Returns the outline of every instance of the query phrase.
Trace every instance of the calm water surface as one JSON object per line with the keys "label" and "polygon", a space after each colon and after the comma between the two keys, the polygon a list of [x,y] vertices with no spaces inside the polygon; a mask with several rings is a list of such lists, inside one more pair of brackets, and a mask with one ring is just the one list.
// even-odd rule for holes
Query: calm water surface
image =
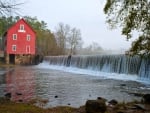
{"label": "calm water surface", "polygon": [[78,107],[85,104],[86,100],[89,99],[95,99],[98,97],[103,97],[109,100],[114,99],[116,99],[120,101],[124,101],[139,100],[140,98],[133,95],[130,93],[144,93],[150,93],[150,87],[149,85],[145,85],[137,82],[129,81],[125,81],[108,79],[104,79],[100,77],[95,76],[85,75],[76,74],[60,71],[40,68],[36,68],[36,66],[24,66],[22,67],[16,67],[12,69],[5,74],[0,74],[0,97],[2,97],[7,93],[11,93],[11,100],[16,101],[21,101],[26,102],[31,100],[34,98],[40,98],[49,100],[47,107],[60,106],[69,105],[74,107]]}

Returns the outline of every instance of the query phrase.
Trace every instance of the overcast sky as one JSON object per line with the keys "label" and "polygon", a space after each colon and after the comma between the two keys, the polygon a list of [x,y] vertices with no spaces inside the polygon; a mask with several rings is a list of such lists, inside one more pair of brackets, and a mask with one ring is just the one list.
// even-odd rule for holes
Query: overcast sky
{"label": "overcast sky", "polygon": [[121,36],[121,33],[117,30],[110,30],[109,31],[108,26],[105,22],[105,16],[103,12],[103,9],[105,0],[26,0],[26,2],[21,9],[21,15],[24,16],[29,16],[34,17],[36,16],[38,20],[42,20],[46,22],[48,24],[48,28],[52,31],[55,31],[55,29],[58,24],[58,23],[63,22],[64,24],[68,24],[72,27],[75,27],[81,30],[82,38],[84,42],[84,46],[86,46],[94,42],[98,43],[102,48],[107,49],[128,49],[130,46],[130,42],[127,42],[124,36]]}

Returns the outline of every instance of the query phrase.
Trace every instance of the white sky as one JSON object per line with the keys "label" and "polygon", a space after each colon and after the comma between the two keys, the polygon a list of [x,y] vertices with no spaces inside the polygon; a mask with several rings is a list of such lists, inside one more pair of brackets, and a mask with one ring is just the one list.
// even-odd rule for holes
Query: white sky
{"label": "white sky", "polygon": [[107,24],[105,24],[105,16],[103,12],[103,9],[105,0],[26,0],[26,2],[21,9],[21,15],[24,16],[29,16],[34,17],[36,16],[38,20],[42,20],[44,21],[48,24],[48,28],[52,31],[55,31],[55,29],[58,24],[58,23],[63,22],[64,24],[68,24],[72,27],[75,27],[81,30],[82,38],[84,42],[84,46],[86,46],[94,42],[98,43],[102,48],[107,49],[128,49],[130,46],[130,42],[126,41],[125,37],[121,36],[121,32],[118,31],[120,30],[109,30]]}

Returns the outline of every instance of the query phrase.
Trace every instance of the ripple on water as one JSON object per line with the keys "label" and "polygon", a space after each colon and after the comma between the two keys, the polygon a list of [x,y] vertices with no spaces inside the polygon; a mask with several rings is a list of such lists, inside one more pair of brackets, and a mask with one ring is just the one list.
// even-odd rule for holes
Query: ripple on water
{"label": "ripple on water", "polygon": [[[4,95],[4,93],[9,92],[13,93],[12,94],[12,100],[17,101],[22,99],[24,103],[25,102],[28,101],[36,97],[38,97],[49,100],[48,107],[51,106],[72,105],[70,106],[78,107],[84,104],[85,104],[86,100],[89,99],[95,99],[98,97],[103,97],[109,100],[114,99],[116,99],[120,101],[128,101],[140,98],[133,95],[131,95],[126,91],[133,91],[150,93],[150,86],[146,86],[140,83],[132,81],[125,81],[109,79],[106,79],[99,77],[87,75],[83,75],[55,70],[45,69],[40,69],[33,66],[29,67],[16,67],[13,72],[3,75],[3,80],[0,84],[0,95]],[[16,92],[23,94],[21,95],[16,95]]]}

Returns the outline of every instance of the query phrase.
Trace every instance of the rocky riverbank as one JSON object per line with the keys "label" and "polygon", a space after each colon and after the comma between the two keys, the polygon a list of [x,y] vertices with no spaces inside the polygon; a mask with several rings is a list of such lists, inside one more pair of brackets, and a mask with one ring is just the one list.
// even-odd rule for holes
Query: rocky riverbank
{"label": "rocky riverbank", "polygon": [[[0,98],[0,113],[150,113],[150,94],[145,94],[142,99],[141,101],[136,101],[130,102],[124,103],[126,102],[118,102],[117,100],[113,100],[115,99],[109,101],[101,97],[99,97],[95,100],[87,100],[86,104],[78,108],[75,108],[67,106],[61,106],[50,108],[43,109],[43,105],[47,103],[47,101],[45,100],[34,100],[27,103],[18,103],[12,102],[7,98]],[[39,107],[38,107],[34,105],[39,105]]]}

